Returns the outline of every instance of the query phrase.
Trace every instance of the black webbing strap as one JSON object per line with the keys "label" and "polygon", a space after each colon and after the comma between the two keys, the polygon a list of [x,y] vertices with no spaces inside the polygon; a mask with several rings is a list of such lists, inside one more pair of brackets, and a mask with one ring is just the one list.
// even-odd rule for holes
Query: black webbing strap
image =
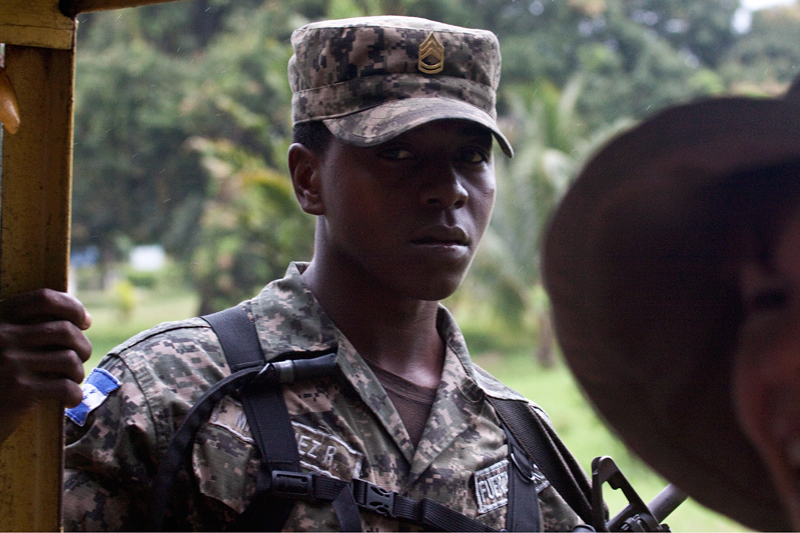
{"label": "black webbing strap", "polygon": [[[488,526],[429,499],[413,499],[385,489],[364,480],[354,479],[348,482],[315,473],[303,473],[283,471],[273,471],[273,495],[277,496],[312,501],[330,501],[336,508],[337,502],[347,505],[344,500],[349,499],[354,508],[359,508],[393,518],[406,521],[423,526],[425,531],[458,531],[481,532],[497,531]],[[350,495],[343,498],[343,494]]]}
{"label": "black webbing strap", "polygon": [[173,437],[160,463],[153,485],[153,497],[149,510],[149,517],[152,530],[159,531],[163,529],[165,516],[175,478],[187,460],[196,434],[201,425],[208,419],[217,403],[224,397],[235,391],[245,382],[259,373],[259,368],[244,369],[228,376],[211,387],[194,405],[189,411],[180,427]]}
{"label": "black webbing strap", "polygon": [[508,479],[509,497],[506,521],[506,530],[511,531],[543,531],[536,479],[532,466],[524,450],[517,441],[512,432],[504,428],[507,436],[510,464],[508,468]]}
{"label": "black webbing strap", "polygon": [[403,496],[394,491],[388,491],[364,480],[355,479],[351,481],[353,496],[359,507],[390,517],[408,521],[422,526],[427,531],[461,531],[478,532],[497,531],[492,528],[432,500],[428,499],[415,499]]}
{"label": "black webbing strap", "polygon": [[[260,375],[241,389],[242,401],[250,429],[262,457],[257,480],[256,494],[268,494],[277,498],[259,498],[259,504],[249,506],[236,526],[244,529],[272,531],[280,530],[291,513],[299,491],[308,493],[311,479],[301,473],[296,439],[280,384],[332,374],[335,370],[335,354],[328,354],[311,360],[288,360],[265,366],[263,371],[272,373],[271,379],[260,379]],[[237,306],[201,318],[208,322],[217,335],[231,370],[263,366],[265,361],[256,330],[243,308]],[[340,486],[329,487],[329,492],[319,497],[332,501],[342,531],[361,531],[360,515],[349,491]]]}
{"label": "black webbing strap", "polygon": [[[299,456],[293,430],[285,403],[280,384],[261,384],[257,386],[248,384],[241,389],[242,402],[251,432],[261,454],[256,487],[256,495],[269,491],[272,485],[272,470],[299,471]],[[245,310],[237,305],[222,311],[201,317],[212,326],[218,338],[232,372],[236,369],[264,365],[264,359],[257,333]],[[268,512],[260,513],[258,518],[251,513],[243,516],[243,527],[256,527],[260,530],[279,531],[289,516],[294,506],[294,500],[282,499],[274,501]],[[264,413],[271,420],[265,424],[258,413]],[[252,520],[263,523],[253,525]]]}
{"label": "black webbing strap", "polygon": [[591,523],[591,509],[589,497],[591,489],[581,467],[568,451],[563,443],[553,430],[540,419],[526,403],[514,400],[503,400],[487,396],[505,425],[511,432],[528,455],[535,463],[557,491],[585,523]]}
{"label": "black webbing strap", "polygon": [[[291,512],[296,499],[331,502],[343,531],[361,531],[359,508],[420,525],[428,531],[496,531],[486,525],[429,499],[414,500],[357,478],[348,483],[324,475],[300,473],[296,442],[281,388],[282,383],[331,375],[335,368],[335,353],[311,359],[290,359],[266,364],[254,326],[242,308],[234,307],[203,318],[212,326],[220,341],[233,374],[211,387],[192,408],[170,444],[159,468],[152,511],[154,529],[161,529],[173,479],[189,456],[195,433],[208,418],[219,400],[237,389],[241,391],[248,422],[262,457],[258,476],[256,497],[234,527],[246,530],[280,530]],[[538,530],[540,525],[538,500],[531,474],[524,480],[525,473],[531,471],[526,460],[515,455],[510,470],[511,495],[508,524],[519,530]],[[511,453],[521,448],[532,456],[517,432],[508,432]],[[501,414],[503,421],[513,429],[518,414],[511,414],[507,419]],[[524,444],[517,444],[515,437]]]}

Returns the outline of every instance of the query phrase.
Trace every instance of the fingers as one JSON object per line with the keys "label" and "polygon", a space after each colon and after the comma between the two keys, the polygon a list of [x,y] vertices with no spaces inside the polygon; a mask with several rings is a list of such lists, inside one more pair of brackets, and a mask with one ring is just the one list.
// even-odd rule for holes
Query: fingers
{"label": "fingers", "polygon": [[69,379],[64,378],[62,379],[53,379],[39,380],[33,379],[28,385],[31,390],[35,390],[40,399],[51,399],[57,401],[68,408],[78,406],[83,399],[83,393],[80,385]]}
{"label": "fingers", "polygon": [[4,384],[4,389],[0,396],[0,400],[4,401],[9,414],[21,414],[41,400],[48,399],[54,400],[62,404],[66,407],[74,407],[81,403],[84,395],[79,384],[66,377],[59,378],[49,377],[37,374],[20,374],[12,383]]}
{"label": "fingers", "polygon": [[74,351],[82,362],[87,361],[91,354],[91,343],[83,332],[70,322],[62,320],[57,322],[49,322],[26,325],[17,325],[0,322],[0,359],[7,356],[6,352],[12,353],[16,351],[37,351],[65,349]]}
{"label": "fingers", "polygon": [[68,350],[35,352],[10,350],[5,356],[5,363],[14,369],[20,376],[39,376],[45,378],[68,378],[77,384],[83,381],[85,376],[82,361],[74,351]]}
{"label": "fingers", "polygon": [[0,321],[17,324],[30,324],[50,321],[67,320],[82,330],[88,329],[91,324],[91,317],[79,300],[70,294],[49,289],[40,289],[31,292],[0,300]]}
{"label": "fingers", "polygon": [[54,399],[68,406],[75,406],[83,399],[79,384],[84,378],[83,363],[91,356],[91,344],[83,331],[91,325],[91,318],[82,305],[76,298],[66,293],[46,289],[42,289],[0,300],[0,405],[21,411],[25,410],[41,399]]}
{"label": "fingers", "polygon": [[7,406],[14,406],[19,409],[26,409],[41,399],[46,398],[54,399],[70,407],[79,404],[83,398],[79,383],[84,379],[83,362],[73,350],[52,350],[44,351],[14,350],[5,350],[0,361],[0,404]]}

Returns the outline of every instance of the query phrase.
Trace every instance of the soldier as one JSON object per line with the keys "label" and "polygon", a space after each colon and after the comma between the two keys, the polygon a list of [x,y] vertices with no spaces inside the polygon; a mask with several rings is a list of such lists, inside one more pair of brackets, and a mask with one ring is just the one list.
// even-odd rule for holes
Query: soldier
{"label": "soldier", "polygon": [[800,108],[796,85],[785,98],[759,99],[736,97],[715,98],[667,109],[609,143],[586,166],[557,211],[545,242],[544,269],[559,338],[567,361],[597,409],[635,453],[697,501],[752,528],[771,531],[800,530],[800,497],[797,473],[800,436],[800,351],[798,303],[800,280]]}
{"label": "soldier", "polygon": [[[297,30],[291,38],[295,53],[289,63],[295,141],[288,150],[289,166],[296,195],[303,209],[317,218],[314,255],[310,263],[293,263],[284,278],[270,283],[258,296],[239,305],[255,326],[266,359],[335,352],[335,374],[283,386],[283,391],[302,471],[318,480],[361,480],[389,504],[377,512],[361,512],[359,528],[383,530],[426,526],[402,522],[390,511],[391,502],[435,502],[493,529],[506,528],[511,473],[523,470],[524,457],[511,455],[509,439],[490,400],[539,409],[473,364],[455,320],[438,301],[452,294],[465,276],[491,216],[495,193],[492,148],[493,138],[509,158],[513,151],[495,122],[495,95],[500,73],[499,46],[494,34],[414,18],[376,17],[314,23]],[[82,404],[67,411],[64,529],[144,530],[158,466],[177,429],[199,397],[232,374],[217,337],[206,321],[198,318],[156,326],[115,348],[86,379]],[[188,472],[181,473],[167,505],[167,525],[172,528],[221,530],[236,527],[261,486],[260,457],[239,395],[224,396],[195,436]],[[571,530],[582,521],[536,466],[527,466],[526,483],[536,490],[519,514],[542,508],[537,525],[549,530]],[[294,502],[282,527],[288,530],[334,530],[340,527],[337,504],[313,499]]]}

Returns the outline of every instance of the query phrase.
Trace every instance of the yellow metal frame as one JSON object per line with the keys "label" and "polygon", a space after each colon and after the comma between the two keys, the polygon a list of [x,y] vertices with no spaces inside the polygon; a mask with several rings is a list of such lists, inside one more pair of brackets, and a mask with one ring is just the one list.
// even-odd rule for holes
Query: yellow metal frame
{"label": "yellow metal frame", "polygon": [[[173,0],[60,0],[0,0],[0,43],[5,43],[6,70],[18,96],[20,125],[16,134],[3,136],[3,162],[0,189],[0,298],[43,287],[64,291],[67,287],[71,198],[76,15],[82,12],[131,7]],[[23,423],[0,447],[0,531],[61,531],[61,511],[63,440],[63,407],[54,403],[44,403],[36,407]]]}

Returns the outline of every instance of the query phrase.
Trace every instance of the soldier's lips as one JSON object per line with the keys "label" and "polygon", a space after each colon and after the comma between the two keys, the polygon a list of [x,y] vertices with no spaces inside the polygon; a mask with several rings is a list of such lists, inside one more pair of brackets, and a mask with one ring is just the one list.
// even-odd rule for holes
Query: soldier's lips
{"label": "soldier's lips", "polygon": [[438,225],[426,229],[420,232],[411,239],[411,243],[415,245],[435,247],[439,246],[446,247],[452,246],[455,247],[465,247],[469,246],[469,239],[466,232],[462,228],[455,226],[448,226]]}

